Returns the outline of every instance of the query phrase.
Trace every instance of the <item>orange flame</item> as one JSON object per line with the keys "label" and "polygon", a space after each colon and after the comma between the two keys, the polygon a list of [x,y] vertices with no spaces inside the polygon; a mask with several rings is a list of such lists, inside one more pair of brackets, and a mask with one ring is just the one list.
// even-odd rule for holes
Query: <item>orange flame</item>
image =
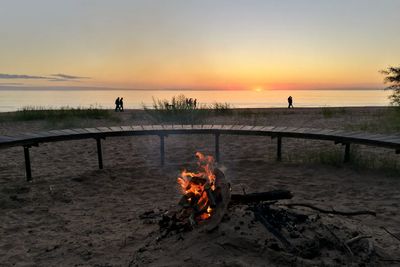
{"label": "orange flame", "polygon": [[211,156],[206,156],[199,152],[196,152],[198,171],[196,172],[189,172],[185,170],[182,171],[180,177],[177,178],[177,181],[180,186],[182,194],[187,197],[190,202],[193,198],[196,202],[197,208],[201,211],[205,211],[200,214],[200,219],[203,220],[210,218],[213,210],[210,206],[209,199],[206,191],[206,187],[213,191],[215,190],[215,181],[216,177],[214,173],[214,158]]}

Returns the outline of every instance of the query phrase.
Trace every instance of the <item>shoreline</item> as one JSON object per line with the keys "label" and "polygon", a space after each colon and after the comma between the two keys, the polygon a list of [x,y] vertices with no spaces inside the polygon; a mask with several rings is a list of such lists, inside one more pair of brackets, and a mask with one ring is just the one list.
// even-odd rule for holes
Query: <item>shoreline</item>
{"label": "shoreline", "polygon": [[[250,110],[252,111],[275,110],[279,111],[286,110],[309,110],[314,111],[312,110],[331,109],[354,109],[352,110],[361,109],[395,109],[399,107],[393,106],[322,106],[318,107],[311,106],[313,107],[296,107],[289,109],[286,107],[263,107],[259,108],[255,107],[248,107],[238,108],[234,107],[229,110],[236,111]],[[64,109],[66,111],[76,109],[86,110],[90,110],[90,107],[67,107],[69,106],[56,108],[48,107],[43,107],[37,106],[39,107],[32,106],[32,108],[44,108],[38,111],[55,110],[60,110]],[[139,112],[146,111],[142,108],[128,108],[123,110],[125,112]],[[0,111],[0,114],[6,114],[15,113],[23,110],[14,110],[12,111]],[[96,107],[91,109],[96,109],[115,112],[113,108],[100,108]],[[150,111],[155,109],[149,108]]]}

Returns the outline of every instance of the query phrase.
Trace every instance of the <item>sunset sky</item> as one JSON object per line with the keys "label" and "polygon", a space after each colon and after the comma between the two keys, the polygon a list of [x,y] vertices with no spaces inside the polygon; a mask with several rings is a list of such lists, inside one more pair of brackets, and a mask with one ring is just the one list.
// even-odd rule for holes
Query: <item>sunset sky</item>
{"label": "sunset sky", "polygon": [[382,76],[378,71],[390,65],[400,65],[400,0],[244,0],[214,1],[174,0],[144,1],[122,0],[115,1],[101,0],[34,0],[0,0],[0,85],[29,86],[97,86],[113,88],[160,89],[245,89],[356,88],[382,88]]}

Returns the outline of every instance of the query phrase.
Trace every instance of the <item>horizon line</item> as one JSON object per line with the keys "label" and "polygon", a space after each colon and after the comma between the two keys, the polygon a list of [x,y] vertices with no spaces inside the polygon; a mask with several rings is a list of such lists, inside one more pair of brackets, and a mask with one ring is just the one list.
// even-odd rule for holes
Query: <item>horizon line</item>
{"label": "horizon line", "polygon": [[[86,86],[27,86],[9,85],[11,84],[3,85],[0,82],[0,90],[33,91],[51,91],[58,90],[85,91],[105,91],[109,90],[110,91],[255,91],[251,89],[231,89],[209,88],[120,88],[116,87]],[[351,87],[338,87],[326,88],[328,87],[320,88],[315,87],[307,88],[273,88],[261,90],[264,91],[308,91],[312,90],[319,91],[329,90],[340,91],[366,91],[381,90],[385,90],[385,87],[368,87],[355,86]]]}

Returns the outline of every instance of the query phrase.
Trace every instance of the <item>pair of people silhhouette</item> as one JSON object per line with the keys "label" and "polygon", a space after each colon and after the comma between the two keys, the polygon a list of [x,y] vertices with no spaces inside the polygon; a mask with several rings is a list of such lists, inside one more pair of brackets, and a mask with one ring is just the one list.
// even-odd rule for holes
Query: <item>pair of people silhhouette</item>
{"label": "pair of people silhhouette", "polygon": [[194,100],[191,98],[186,98],[185,100],[186,102],[186,106],[190,108],[196,108],[197,104],[197,99],[194,99]]}
{"label": "pair of people silhhouette", "polygon": [[118,97],[115,101],[115,111],[118,112],[118,111],[122,112],[124,111],[123,104],[123,98]]}
{"label": "pair of people silhhouette", "polygon": [[289,110],[290,108],[294,108],[293,105],[293,100],[292,96],[289,96],[288,99],[288,106]]}

